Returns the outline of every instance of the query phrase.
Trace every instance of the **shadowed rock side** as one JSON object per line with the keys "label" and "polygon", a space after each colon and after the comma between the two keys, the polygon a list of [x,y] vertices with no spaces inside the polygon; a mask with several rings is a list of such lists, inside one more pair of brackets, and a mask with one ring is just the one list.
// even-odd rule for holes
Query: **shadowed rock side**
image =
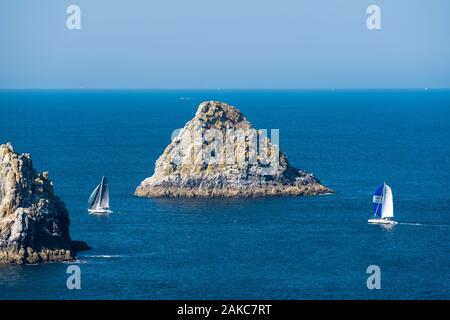
{"label": "shadowed rock side", "polygon": [[[222,102],[209,101],[201,103],[194,118],[185,125],[178,135],[166,148],[164,152],[156,162],[155,172],[153,176],[144,180],[136,189],[135,195],[145,197],[249,197],[315,195],[333,192],[321,184],[313,174],[296,169],[290,165],[285,154],[279,151],[278,146],[272,144],[268,138],[264,138],[262,145],[266,147],[266,153],[260,154],[249,147],[248,143],[236,143],[240,139],[228,133],[245,130],[248,134],[244,141],[257,141],[255,135],[261,132],[253,129],[251,125],[239,110]],[[216,163],[206,162],[204,150],[218,141],[217,137],[208,137],[205,133],[209,129],[219,130],[222,134],[224,140],[219,142],[224,146],[231,142],[231,148],[222,148],[220,152],[222,160]],[[267,168],[272,168],[269,174]]]}
{"label": "shadowed rock side", "polygon": [[0,145],[0,263],[28,264],[46,262],[74,261],[77,251],[89,249],[88,245],[81,241],[71,241],[69,233],[69,215],[65,205],[54,193],[52,184],[48,177],[48,173],[36,173],[33,167],[30,154],[16,154],[11,144]]}

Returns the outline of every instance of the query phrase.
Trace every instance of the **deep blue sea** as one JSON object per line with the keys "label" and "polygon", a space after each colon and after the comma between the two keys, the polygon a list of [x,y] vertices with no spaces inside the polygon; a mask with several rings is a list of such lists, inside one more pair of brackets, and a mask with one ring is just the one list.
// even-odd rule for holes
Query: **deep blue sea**
{"label": "deep blue sea", "polygon": [[[0,91],[0,143],[11,141],[17,151],[31,153],[37,171],[49,171],[57,192],[70,210],[72,238],[87,241],[94,249],[80,254],[81,290],[68,290],[66,284],[68,264],[50,264],[26,266],[0,265],[0,299],[450,299],[450,91],[215,91]],[[294,166],[315,173],[322,183],[335,190],[336,194],[326,196],[254,199],[153,200],[134,197],[133,192],[142,179],[152,175],[155,161],[169,142],[172,131],[181,127],[194,116],[199,103],[205,100],[222,100],[239,108],[257,129],[280,129],[280,145]],[[373,192],[384,180],[393,188],[397,226],[390,228],[366,224],[371,212]],[[103,175],[109,178],[113,214],[106,216],[88,215],[86,208],[90,193]],[[378,265],[381,269],[381,290],[367,290],[368,265]]]}

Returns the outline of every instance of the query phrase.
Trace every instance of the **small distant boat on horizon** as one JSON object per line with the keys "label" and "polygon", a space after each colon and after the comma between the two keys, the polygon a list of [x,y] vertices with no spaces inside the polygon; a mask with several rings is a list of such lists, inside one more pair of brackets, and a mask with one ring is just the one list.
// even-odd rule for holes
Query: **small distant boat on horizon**
{"label": "small distant boat on horizon", "polygon": [[385,183],[378,187],[373,196],[373,217],[367,221],[372,224],[388,224],[393,225],[398,223],[393,220],[394,216],[393,199],[392,189]]}
{"label": "small distant boat on horizon", "polygon": [[103,176],[100,184],[95,188],[90,197],[88,203],[88,212],[96,214],[102,214],[113,213],[110,209],[109,198],[109,188],[107,178]]}

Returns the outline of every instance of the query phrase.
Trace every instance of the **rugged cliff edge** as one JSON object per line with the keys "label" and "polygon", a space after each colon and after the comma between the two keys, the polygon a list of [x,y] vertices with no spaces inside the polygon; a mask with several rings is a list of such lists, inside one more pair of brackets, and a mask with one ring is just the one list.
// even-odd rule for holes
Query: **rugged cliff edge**
{"label": "rugged cliff edge", "polygon": [[285,154],[280,151],[277,144],[271,142],[263,131],[253,129],[251,124],[239,110],[225,103],[213,101],[208,101],[200,104],[196,116],[181,129],[156,162],[154,175],[146,179],[137,187],[135,195],[143,197],[245,197],[313,195],[324,194],[334,192],[322,185],[314,175],[295,168],[290,165]]}
{"label": "rugged cliff edge", "polygon": [[29,154],[16,154],[10,143],[0,146],[0,263],[7,263],[26,264],[48,262],[73,261],[78,251],[89,249],[88,245],[81,241],[72,241],[69,234],[69,215],[64,203],[54,193],[52,183],[48,177],[48,173],[38,173],[34,170],[31,159]]}

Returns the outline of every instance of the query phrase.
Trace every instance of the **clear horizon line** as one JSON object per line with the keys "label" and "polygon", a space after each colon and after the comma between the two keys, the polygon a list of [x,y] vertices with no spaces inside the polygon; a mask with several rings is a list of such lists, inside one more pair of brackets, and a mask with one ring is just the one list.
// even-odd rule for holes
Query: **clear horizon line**
{"label": "clear horizon line", "polygon": [[260,88],[122,88],[100,87],[87,88],[79,87],[68,87],[66,88],[0,88],[0,91],[101,91],[99,90],[106,91],[182,91],[180,90],[189,91],[347,91],[351,90],[356,91],[377,91],[381,90],[386,91],[394,91],[423,90],[450,90],[450,87],[399,87],[395,88],[389,87],[369,87],[365,88],[361,87],[351,88],[352,87],[332,88]]}

